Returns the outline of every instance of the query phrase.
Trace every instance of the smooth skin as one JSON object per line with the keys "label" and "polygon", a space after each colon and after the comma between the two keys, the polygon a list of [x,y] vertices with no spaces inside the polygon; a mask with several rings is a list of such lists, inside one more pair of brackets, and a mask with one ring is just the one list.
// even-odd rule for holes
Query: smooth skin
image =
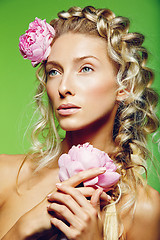
{"label": "smooth skin", "polygon": [[[0,171],[1,183],[0,200],[0,239],[6,240],[35,239],[47,239],[57,239],[57,230],[52,226],[55,226],[60,229],[64,229],[63,221],[55,221],[55,216],[52,217],[49,210],[60,196],[56,196],[56,189],[66,195],[65,191],[60,187],[54,185],[57,181],[55,174],[56,168],[43,170],[39,175],[34,178],[30,175],[30,181],[35,185],[30,188],[23,185],[28,179],[28,175],[26,172],[32,173],[32,169],[30,169],[29,162],[26,162],[22,169],[21,176],[21,180],[19,185],[21,193],[21,195],[17,195],[15,182],[19,165],[24,156],[20,155],[10,156],[8,155],[0,155]],[[149,187],[149,192],[152,197],[151,200],[143,188],[139,187],[138,192],[138,199],[135,214],[133,219],[132,211],[123,212],[122,216],[124,228],[127,234],[127,240],[159,240],[159,195],[157,191]],[[83,196],[93,196],[95,190],[90,188],[80,188],[73,188],[82,181],[97,175],[101,172],[97,169],[93,169],[76,175],[65,182],[66,192],[68,186],[68,191],[72,192],[70,196],[71,197],[76,195],[78,189]],[[103,221],[103,216],[97,220],[97,208],[99,210],[97,202],[98,192],[94,197],[92,204],[95,209],[94,212],[95,213],[94,218],[90,219],[90,215],[86,217],[85,228],[81,228],[82,233],[77,229],[72,232],[74,234],[68,239],[73,239],[79,235],[79,239],[83,239],[83,233],[85,229],[88,229],[88,233],[91,237],[87,239],[94,239],[92,236],[93,232],[89,230],[89,226],[94,225],[94,221],[99,224],[101,223],[101,218]],[[124,196],[116,208],[119,208],[124,203],[129,196]],[[96,229],[96,234],[100,234],[101,230],[101,224],[97,230],[97,226],[91,230]],[[60,212],[61,216],[56,220],[65,219],[64,212]],[[107,197],[104,192],[103,200],[108,204]],[[48,198],[46,192],[54,192]],[[74,230],[72,225],[70,230]],[[10,178],[8,178],[8,174],[10,174]],[[64,206],[68,208],[65,203]]]}
{"label": "smooth skin", "polygon": [[[49,211],[53,211],[63,216],[65,220],[69,223],[69,227],[62,221],[56,218],[52,218],[51,220],[52,224],[62,231],[69,239],[102,239],[102,223],[98,217],[98,213],[100,212],[100,207],[99,200],[100,196],[102,193],[103,189],[97,189],[93,195],[92,195],[90,203],[82,194],[80,194],[78,190],[74,191],[72,191],[72,187],[61,185],[62,186],[58,186],[58,189],[63,192],[54,194],[53,201],[59,201],[57,202],[62,204],[62,206],[56,203],[52,203],[48,208]],[[92,231],[88,231],[88,229],[92,229]],[[64,194],[61,193],[66,193]]]}
{"label": "smooth skin", "polygon": [[[107,55],[106,50],[106,43],[102,38],[86,36],[82,34],[67,33],[59,37],[53,44],[50,55],[49,55],[46,67],[47,75],[47,93],[53,104],[54,111],[61,127],[68,132],[72,131],[73,135],[77,131],[85,128],[89,129],[92,124],[101,119],[105,118],[105,121],[104,125],[108,127],[109,123],[111,124],[114,120],[115,109],[117,109],[118,105],[116,101],[120,98],[117,94],[117,87],[116,77],[117,69]],[[79,107],[78,113],[62,116],[58,108],[60,105],[69,103],[73,104]],[[102,128],[102,124],[98,123],[99,127]],[[113,119],[106,119],[107,117],[111,117]],[[67,45],[63,43],[67,41]],[[112,132],[112,127],[110,133]]]}
{"label": "smooth skin", "polygon": [[[1,235],[2,239],[38,239],[43,236],[46,239],[50,239],[53,235],[57,236],[57,230],[51,224],[54,218],[52,220],[52,215],[48,213],[48,207],[49,203],[48,198],[44,193],[44,189],[49,192],[52,182],[52,190],[53,188],[53,183],[55,180],[53,176],[54,181],[51,178],[51,171],[54,177],[55,171],[46,168],[46,174],[43,170],[43,175],[47,174],[49,175],[42,178],[36,177],[35,179],[31,179],[34,186],[30,189],[24,189],[23,183],[20,183],[20,187],[21,191],[23,186],[23,193],[20,195],[18,195],[15,189],[15,184],[10,186],[10,192],[6,192],[7,196],[2,194],[1,203],[1,216],[0,221],[1,225]],[[75,190],[74,186],[79,185],[79,183],[83,181],[98,175],[104,172],[100,169],[93,169],[79,174],[71,178],[65,182],[65,186],[71,187]],[[94,199],[101,195],[94,190],[95,189],[90,188],[91,195],[87,193],[86,197],[87,196],[93,197],[93,203],[96,204]],[[82,199],[88,202],[85,197],[85,190],[83,193],[84,188],[79,191],[79,194],[85,199]],[[108,198],[107,194],[103,192],[102,199],[108,202]],[[24,174],[28,167],[26,162],[21,174]],[[1,162],[4,160],[7,161],[7,156],[2,156],[3,158]],[[97,236],[100,233],[96,231],[94,232]],[[56,186],[55,189],[51,191],[56,193]],[[94,206],[92,212],[95,210]],[[98,218],[95,217],[96,219],[98,222]],[[15,213],[14,208],[16,211],[16,216]],[[22,180],[27,180],[26,178]],[[2,200],[4,204],[2,204]],[[5,168],[2,169],[5,170]],[[37,204],[34,203],[37,202]],[[91,210],[91,204],[90,207]]]}
{"label": "smooth skin", "polygon": [[[100,209],[100,205],[109,203],[109,196],[100,189],[98,190],[88,187],[76,187],[83,181],[103,173],[105,170],[97,169],[93,169],[79,173],[61,184],[60,186],[55,184],[59,183],[58,172],[58,157],[51,168],[45,167],[37,173],[33,174],[34,168],[31,157],[25,162],[20,172],[18,189],[19,195],[16,190],[16,179],[19,167],[25,157],[22,155],[1,155],[0,160],[0,238],[4,240],[35,239],[57,239],[57,235],[59,230],[63,232],[69,239],[84,240],[82,239],[95,240],[103,239],[102,231],[103,215]],[[67,33],[58,38],[53,45],[46,68],[48,80],[47,81],[47,92],[52,104],[58,120],[62,128],[66,130],[66,137],[62,144],[62,152],[65,153],[74,145],[82,143],[89,142],[95,147],[108,153],[114,149],[115,145],[112,138],[112,132],[116,111],[118,107],[118,102],[122,100],[126,97],[124,92],[118,92],[117,87],[116,78],[117,68],[109,58],[106,52],[107,43],[103,39],[80,34]],[[139,185],[137,192],[137,202],[135,211],[133,217],[133,209],[121,213],[121,217],[125,232],[127,235],[127,240],[158,240],[159,236],[158,230],[159,218],[159,194],[153,189],[149,187],[147,191]],[[59,106],[68,103],[78,106],[78,111],[64,116],[59,110]],[[129,199],[130,195],[124,195],[117,206],[118,210]],[[90,201],[85,198],[90,196]]]}

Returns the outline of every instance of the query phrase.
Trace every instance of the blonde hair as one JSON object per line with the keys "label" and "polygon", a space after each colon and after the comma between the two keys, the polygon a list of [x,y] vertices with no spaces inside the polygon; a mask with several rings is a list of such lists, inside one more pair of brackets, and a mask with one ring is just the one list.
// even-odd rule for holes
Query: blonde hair
{"label": "blonde hair", "polygon": [[[142,45],[144,38],[143,34],[135,33],[129,33],[129,20],[124,17],[116,17],[114,13],[108,9],[96,9],[90,6],[82,9],[78,7],[71,7],[68,11],[59,13],[58,18],[51,21],[50,24],[56,29],[56,35],[53,43],[58,37],[67,32],[78,33],[100,37],[106,39],[107,45],[106,51],[110,57],[118,67],[117,81],[119,85],[118,91],[124,90],[128,96],[125,100],[120,103],[117,112],[113,132],[113,138],[117,146],[114,152],[109,153],[112,158],[117,163],[118,169],[122,176],[120,184],[122,193],[131,192],[135,194],[137,184],[143,183],[141,176],[141,170],[145,165],[148,154],[146,146],[147,135],[157,130],[159,123],[155,113],[155,108],[158,101],[158,97],[154,90],[150,88],[153,78],[153,74],[151,70],[145,66],[148,55],[147,50]],[[37,71],[37,77],[39,84],[35,98],[39,109],[41,113],[41,117],[36,125],[32,135],[33,142],[32,153],[34,153],[38,169],[50,164],[60,152],[60,139],[57,132],[54,120],[54,115],[51,102],[47,98],[47,105],[44,101],[44,96],[46,93],[46,84],[45,63],[42,63],[40,67]],[[104,225],[105,230],[104,235],[104,239],[117,239],[117,232],[113,234],[113,226],[109,217],[113,210],[112,218],[114,218],[114,225],[117,229],[117,215],[113,204],[106,212],[106,217]],[[41,134],[41,141],[38,139]]]}

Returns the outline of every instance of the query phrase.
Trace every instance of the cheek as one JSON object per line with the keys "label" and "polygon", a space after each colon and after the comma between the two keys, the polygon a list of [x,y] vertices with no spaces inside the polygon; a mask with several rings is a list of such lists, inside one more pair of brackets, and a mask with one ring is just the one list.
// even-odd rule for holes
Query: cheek
{"label": "cheek", "polygon": [[52,102],[53,104],[55,97],[56,93],[55,92],[55,87],[53,87],[51,83],[47,83],[46,89],[47,93],[47,94],[49,98]]}
{"label": "cheek", "polygon": [[117,86],[116,81],[114,80],[112,81],[108,81],[100,85],[98,85],[93,88],[88,89],[88,92],[86,89],[86,98],[85,100],[87,104],[86,103],[85,110],[90,114],[88,115],[93,115],[98,114],[102,115],[102,116],[111,111],[114,107],[116,103],[116,99],[117,93],[116,94]]}
{"label": "cheek", "polygon": [[108,99],[115,99],[117,94],[116,93],[117,89],[117,85],[115,80],[109,81],[105,80],[107,81],[104,81],[101,85],[99,84],[96,85],[91,88],[88,88],[88,90],[86,90],[86,95],[88,98],[92,98],[92,100],[97,101],[98,101],[98,99],[104,100],[106,99],[110,100]]}

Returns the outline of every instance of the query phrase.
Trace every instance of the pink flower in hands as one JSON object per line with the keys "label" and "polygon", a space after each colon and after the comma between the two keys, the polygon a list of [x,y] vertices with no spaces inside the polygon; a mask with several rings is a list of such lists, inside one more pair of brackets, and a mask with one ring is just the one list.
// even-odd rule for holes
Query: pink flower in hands
{"label": "pink flower in hands", "polygon": [[27,30],[25,34],[21,35],[19,39],[19,47],[21,55],[26,59],[27,59],[31,60],[32,66],[35,67],[36,65],[44,60],[46,60],[49,55],[51,50],[51,46],[50,46],[54,36],[55,36],[55,31],[53,27],[50,24],[46,23],[46,20],[42,20],[38,18],[35,18],[35,21],[30,23],[29,25],[29,29]]}
{"label": "pink flower in hands", "polygon": [[86,143],[82,145],[74,146],[69,150],[68,154],[62,154],[58,161],[59,167],[60,168],[59,175],[60,181],[64,181],[81,171],[94,168],[101,167],[106,167],[106,172],[92,179],[90,179],[84,182],[84,186],[92,186],[97,188],[99,187],[103,188],[104,191],[107,191],[111,189],[111,187],[117,183],[121,175],[116,172],[117,167],[106,153],[95,148],[91,145],[88,143]]}

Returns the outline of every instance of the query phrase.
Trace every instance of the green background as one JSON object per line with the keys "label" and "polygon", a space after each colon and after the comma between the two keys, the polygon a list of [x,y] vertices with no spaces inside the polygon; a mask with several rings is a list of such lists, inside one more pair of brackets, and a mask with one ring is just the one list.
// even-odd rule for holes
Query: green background
{"label": "green background", "polygon": [[[37,17],[49,21],[56,16],[57,12],[67,9],[72,6],[78,6],[83,7],[88,5],[92,5],[99,8],[109,8],[116,13],[116,15],[128,17],[131,22],[131,31],[136,32],[140,32],[146,36],[144,46],[147,47],[150,53],[150,58],[147,65],[154,70],[155,74],[154,88],[160,93],[160,48],[159,50],[160,42],[160,0],[136,0],[132,1],[126,0],[44,0],[28,0],[24,1],[20,0],[0,0],[0,23],[1,27],[0,40],[1,51],[0,52],[0,122],[0,153],[13,154],[26,153],[30,145],[29,140],[29,134],[25,134],[30,124],[30,120],[34,111],[33,95],[34,95],[36,85],[35,70],[31,65],[30,61],[23,59],[19,52],[18,46],[19,38],[28,28],[29,23]],[[151,164],[149,164],[148,173],[148,179],[150,185],[160,191],[159,181],[156,172]],[[158,144],[149,142],[150,149],[157,158],[156,169],[158,169],[159,161],[160,157],[158,151]]]}

